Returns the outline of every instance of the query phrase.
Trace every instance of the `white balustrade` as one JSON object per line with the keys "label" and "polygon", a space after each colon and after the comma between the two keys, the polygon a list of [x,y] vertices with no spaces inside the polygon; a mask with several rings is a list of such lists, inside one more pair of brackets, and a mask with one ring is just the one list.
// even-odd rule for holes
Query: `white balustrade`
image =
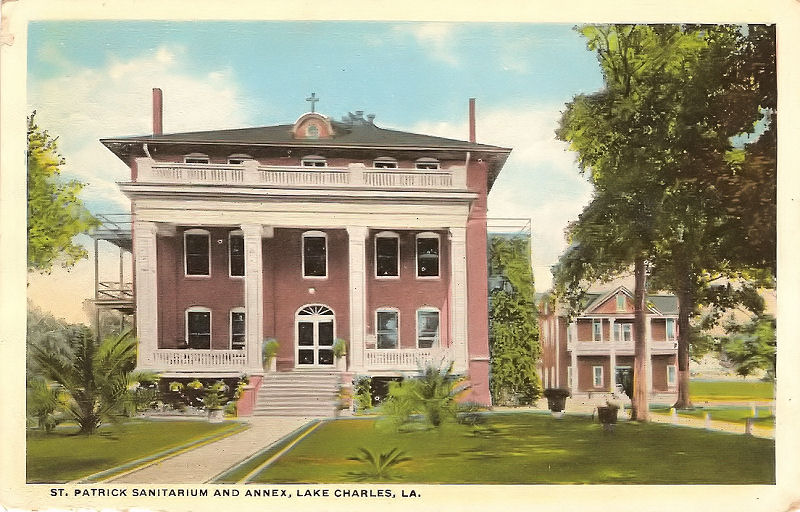
{"label": "white balustrade", "polygon": [[183,369],[187,370],[202,369],[214,369],[245,368],[247,360],[247,353],[242,350],[209,350],[187,349],[158,349],[153,354],[153,363],[155,368],[162,369]]}
{"label": "white balustrade", "polygon": [[451,172],[445,171],[435,171],[413,170],[410,169],[406,170],[396,170],[364,171],[364,181],[367,186],[378,187],[429,188],[427,187],[442,188],[448,188],[452,187],[453,181]]}
{"label": "white balustrade", "polygon": [[263,166],[259,167],[260,177],[259,183],[273,185],[287,185],[292,186],[317,185],[336,185],[340,186],[349,184],[349,174],[347,169],[338,169],[324,168],[327,170],[308,170],[308,168],[301,168],[271,167]]}
{"label": "white balustrade", "polygon": [[452,359],[452,355],[450,351],[446,349],[365,349],[365,368],[370,369],[415,370],[430,365],[438,367],[449,363]]}

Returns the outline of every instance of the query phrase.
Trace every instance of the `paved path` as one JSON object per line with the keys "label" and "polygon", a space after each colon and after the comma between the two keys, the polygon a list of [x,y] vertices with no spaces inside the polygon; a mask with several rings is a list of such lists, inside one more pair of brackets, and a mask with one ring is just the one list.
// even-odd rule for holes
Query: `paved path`
{"label": "paved path", "polygon": [[[664,414],[650,413],[650,422],[674,424],[694,428],[706,428],[705,420],[701,418],[689,417],[678,415],[676,424],[671,415]],[[744,423],[738,423],[726,421],[721,421],[712,419],[708,428],[712,430],[722,431],[731,433],[744,434],[746,427]],[[757,423],[752,426],[752,435],[756,437],[770,438],[774,439],[775,435],[775,429],[771,427],[762,426]]]}
{"label": "paved path", "polygon": [[155,484],[204,483],[256,452],[278,440],[308,422],[311,418],[297,417],[254,417],[249,420],[250,426],[247,430],[183,453],[109,480],[107,482]]}

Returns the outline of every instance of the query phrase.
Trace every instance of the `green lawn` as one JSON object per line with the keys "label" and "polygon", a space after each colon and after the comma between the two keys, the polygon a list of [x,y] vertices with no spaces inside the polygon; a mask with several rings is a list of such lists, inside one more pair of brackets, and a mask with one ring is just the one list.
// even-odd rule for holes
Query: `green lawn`
{"label": "green lawn", "polygon": [[690,380],[690,392],[691,400],[697,402],[710,401],[739,401],[762,400],[772,400],[774,397],[774,388],[773,383],[769,382],[753,381],[718,381]]}
{"label": "green lawn", "polygon": [[568,416],[559,420],[540,414],[490,414],[487,424],[477,429],[459,425],[447,425],[438,430],[399,433],[371,419],[338,420],[325,423],[255,478],[254,482],[287,483],[316,482],[330,483],[359,481],[358,474],[366,469],[366,464],[346,459],[358,455],[360,446],[383,453],[396,446],[412,459],[393,468],[393,481],[423,483],[480,483],[527,484],[539,483],[696,484],[774,484],[774,440],[656,424],[619,423],[614,433],[605,433],[600,425],[583,416]]}
{"label": "green lawn", "polygon": [[241,423],[229,423],[213,424],[203,421],[159,421],[136,420],[115,426],[103,426],[97,434],[89,436],[77,435],[77,427],[63,427],[50,434],[37,431],[27,431],[27,482],[32,483],[50,483],[71,481],[210,436],[224,434],[232,429],[241,427]]}
{"label": "green lawn", "polygon": [[[712,420],[725,421],[744,424],[747,418],[752,418],[752,411],[751,407],[734,406],[723,406],[699,407],[689,410],[678,410],[678,416],[693,417],[704,419],[706,412],[710,414]],[[769,407],[757,407],[758,417],[754,419],[757,423],[766,426],[774,426],[775,418],[771,414]],[[669,414],[669,408],[654,408],[653,411],[660,414]]]}

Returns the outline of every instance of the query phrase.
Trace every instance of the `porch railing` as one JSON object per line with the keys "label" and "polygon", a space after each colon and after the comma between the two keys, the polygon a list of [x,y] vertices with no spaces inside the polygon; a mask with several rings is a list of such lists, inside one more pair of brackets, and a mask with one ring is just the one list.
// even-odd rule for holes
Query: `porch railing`
{"label": "porch railing", "polygon": [[189,349],[158,349],[153,354],[153,363],[156,368],[163,369],[184,370],[209,369],[232,369],[245,368],[247,361],[246,352],[242,350],[211,350]]}
{"label": "porch railing", "polygon": [[413,370],[417,370],[428,365],[440,366],[453,360],[453,356],[451,351],[447,349],[438,348],[436,349],[365,349],[365,365],[367,369]]}

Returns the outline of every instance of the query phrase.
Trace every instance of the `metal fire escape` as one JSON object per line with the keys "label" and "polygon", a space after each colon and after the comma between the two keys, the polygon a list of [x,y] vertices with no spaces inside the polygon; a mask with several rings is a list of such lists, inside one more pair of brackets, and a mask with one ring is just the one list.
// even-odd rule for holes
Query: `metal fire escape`
{"label": "metal fire escape", "polygon": [[[94,267],[95,291],[93,303],[95,307],[95,325],[99,328],[102,313],[108,311],[117,311],[122,314],[122,327],[125,323],[125,317],[135,315],[135,304],[132,280],[125,281],[125,253],[132,255],[132,224],[131,215],[127,213],[120,214],[98,214],[94,216],[102,223],[91,235],[94,243]],[[110,243],[118,248],[119,258],[119,272],[117,280],[100,280],[100,242]],[[134,324],[131,318],[129,325]]]}

